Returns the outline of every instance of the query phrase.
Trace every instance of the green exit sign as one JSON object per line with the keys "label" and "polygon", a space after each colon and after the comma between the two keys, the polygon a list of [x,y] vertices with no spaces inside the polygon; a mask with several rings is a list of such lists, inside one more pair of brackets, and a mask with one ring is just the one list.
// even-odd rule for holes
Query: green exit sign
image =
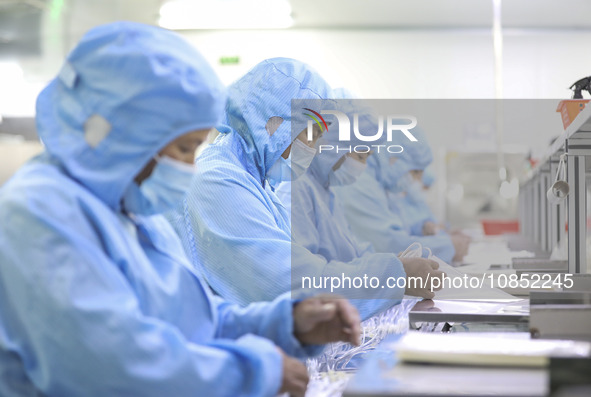
{"label": "green exit sign", "polygon": [[240,60],[239,56],[223,56],[225,57],[221,57],[219,62],[220,62],[221,65],[235,65],[239,64]]}

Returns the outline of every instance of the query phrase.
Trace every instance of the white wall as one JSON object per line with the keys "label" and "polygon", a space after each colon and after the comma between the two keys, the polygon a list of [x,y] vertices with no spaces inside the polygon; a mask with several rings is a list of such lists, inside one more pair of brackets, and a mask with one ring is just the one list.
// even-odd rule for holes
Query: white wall
{"label": "white wall", "polygon": [[24,163],[29,159],[38,154],[43,150],[42,145],[37,142],[6,142],[0,139],[0,186]]}
{"label": "white wall", "polygon": [[[477,29],[437,30],[321,30],[300,29],[283,31],[187,32],[182,34],[202,52],[218,72],[224,82],[229,84],[263,59],[280,56],[297,58],[312,65],[334,86],[346,86],[362,97],[373,98],[429,99],[494,98],[494,62],[491,30]],[[590,31],[560,31],[506,30],[503,39],[503,86],[504,98],[547,99],[529,104],[525,101],[505,102],[504,109],[506,120],[504,127],[503,148],[508,153],[526,153],[530,149],[535,157],[543,155],[551,138],[563,132],[560,115],[554,112],[559,99],[570,98],[569,86],[578,79],[591,74],[591,53],[583,50],[591,38]],[[424,125],[436,156],[435,165],[438,183],[435,187],[439,197],[445,195],[445,170],[449,150],[464,152],[494,152],[497,148],[497,141],[493,101],[474,103],[466,105],[473,105],[472,110],[460,115],[451,108],[458,121],[457,128],[442,128],[443,124],[450,126],[451,122],[436,124],[433,119]],[[219,59],[225,56],[239,56],[240,65],[220,65]],[[441,217],[445,217],[445,208],[440,206],[434,210]],[[493,112],[482,118],[487,109]]]}
{"label": "white wall", "polygon": [[[334,86],[346,86],[364,98],[494,98],[494,85],[492,36],[489,29],[430,30],[332,30],[295,29],[270,31],[194,31],[181,33],[207,57],[225,83],[229,84],[263,59],[280,56],[297,58],[313,66]],[[569,98],[571,92],[566,88],[579,78],[590,74],[591,52],[585,50],[591,38],[591,31],[564,30],[528,31],[509,30],[504,33],[504,97],[509,98]],[[23,63],[25,81],[20,88],[0,89],[0,115],[33,115],[35,98],[44,83],[56,74],[63,56],[83,29],[79,22],[68,29],[60,28],[59,35],[64,36],[69,29],[72,35],[67,44],[56,42],[56,35],[45,28],[45,57],[41,59],[30,59]],[[517,132],[506,132],[504,142],[534,148],[534,154],[543,153],[551,136],[561,133],[560,118],[549,105],[546,116],[550,120],[544,129],[519,128]],[[466,134],[464,130],[430,138],[437,147],[457,148],[466,146]],[[240,56],[240,65],[220,65],[219,60],[223,56]],[[78,20],[73,11],[68,20]],[[490,147],[495,136],[491,135]]]}
{"label": "white wall", "polygon": [[[271,31],[197,31],[181,33],[206,56],[226,83],[230,83],[264,58],[284,56],[300,59],[312,65],[334,86],[345,85],[365,98],[494,98],[492,38],[489,30],[322,30],[296,29]],[[504,35],[504,98],[568,98],[571,92],[566,88],[579,78],[590,74],[591,52],[585,50],[591,38],[590,31],[530,31],[508,30]],[[6,87],[0,90],[0,114],[9,115],[33,114],[35,97],[42,85],[57,73],[63,56],[69,50],[58,43],[50,31],[45,29],[44,58],[21,60],[26,86],[22,90]],[[240,65],[223,66],[218,63],[221,56],[240,56]],[[83,28],[76,27],[76,37]]]}
{"label": "white wall", "polygon": [[[297,58],[312,65],[334,86],[346,86],[364,98],[394,98],[415,99],[438,98],[494,98],[494,79],[492,37],[489,30],[330,30],[314,30],[303,29],[271,31],[219,31],[187,32],[182,34],[201,51],[214,67],[225,83],[229,84],[263,59],[279,56]],[[591,40],[591,31],[557,31],[508,30],[504,35],[503,75],[504,79],[503,90],[505,98],[543,99],[558,99],[571,98],[569,86],[578,79],[591,74],[591,52],[584,50]],[[505,142],[530,145],[536,155],[543,154],[550,138],[562,132],[559,114],[554,112],[554,104],[546,105],[549,121],[545,130],[519,128],[519,136],[506,136]],[[465,133],[446,136],[445,143],[452,147],[465,145]],[[224,56],[240,56],[240,65],[221,65],[218,60]]]}
{"label": "white wall", "polygon": [[[263,59],[278,56],[294,57],[311,64],[334,85],[347,84],[362,96],[369,98],[494,98],[494,88],[492,37],[490,30],[317,30],[302,29],[271,31],[198,31],[181,33],[203,52],[221,75],[224,82],[229,83]],[[503,79],[504,98],[569,98],[568,86],[576,80],[590,74],[591,52],[585,50],[591,39],[591,32],[584,30],[519,30],[511,29],[504,32]],[[223,66],[218,63],[220,56],[240,56],[240,66]]]}
{"label": "white wall", "polygon": [[503,70],[505,83],[503,87],[505,98],[571,98],[571,91],[567,88],[578,79],[591,75],[591,53],[588,49],[591,41],[591,32],[587,30],[573,30],[569,31],[555,30],[537,31],[509,30],[504,35],[504,65]]}
{"label": "white wall", "polygon": [[[239,77],[250,68],[263,59],[279,56],[296,58],[313,65],[333,86],[346,85],[363,97],[372,98],[473,98],[492,97],[494,92],[492,44],[490,32],[475,30],[441,31],[333,30],[286,30],[282,31],[194,32],[183,33],[185,37],[201,50],[220,74],[224,82],[228,83]],[[221,66],[218,61],[221,56],[236,56],[240,56],[241,64],[237,66]]]}

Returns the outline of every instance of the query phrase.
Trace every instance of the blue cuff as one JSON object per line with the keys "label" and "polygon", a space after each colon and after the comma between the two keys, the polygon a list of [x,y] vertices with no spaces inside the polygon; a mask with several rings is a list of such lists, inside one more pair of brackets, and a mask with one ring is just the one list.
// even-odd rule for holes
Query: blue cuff
{"label": "blue cuff", "polygon": [[[255,372],[264,374],[264,379],[257,383],[261,396],[273,396],[278,394],[281,385],[283,374],[283,367],[282,356],[273,342],[255,335],[247,334],[234,342],[243,348],[248,350],[260,360],[258,368],[253,368]],[[256,381],[259,379],[252,379]]]}
{"label": "blue cuff", "polygon": [[294,336],[294,327],[293,308],[304,299],[298,299],[294,300],[286,298],[279,302],[277,309],[281,312],[280,320],[281,327],[284,327],[283,332],[280,333],[281,336],[277,343],[288,355],[299,358],[306,358],[312,356],[318,355],[324,350],[324,345],[304,345]]}

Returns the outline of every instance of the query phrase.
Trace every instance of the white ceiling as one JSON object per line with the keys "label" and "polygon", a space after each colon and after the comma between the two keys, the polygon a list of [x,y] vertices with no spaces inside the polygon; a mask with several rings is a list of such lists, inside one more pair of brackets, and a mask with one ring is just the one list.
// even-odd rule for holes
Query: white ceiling
{"label": "white ceiling", "polygon": [[[295,29],[452,29],[491,29],[493,0],[290,0]],[[0,20],[7,23],[0,23],[0,57],[11,54],[10,44],[17,45],[36,31],[17,23],[20,14],[25,11],[46,13],[45,22],[54,20],[54,23],[45,24],[41,36],[46,38],[50,36],[61,37],[63,50],[56,49],[52,51],[61,56],[87,31],[97,25],[118,20],[129,20],[151,24],[158,24],[160,6],[168,0],[65,0],[61,3],[53,0],[0,0]],[[502,26],[506,29],[579,29],[591,30],[591,0],[500,0],[502,4]],[[187,0],[203,4],[204,8],[215,1],[227,4],[227,11],[231,12],[232,2],[245,0]],[[56,20],[55,7],[60,4],[60,12]]]}
{"label": "white ceiling", "polygon": [[[492,0],[290,0],[294,22],[294,28],[310,28],[387,29],[483,28],[490,28],[492,24]],[[502,27],[510,28],[591,29],[591,0],[503,0],[502,5]],[[84,31],[97,24],[124,19],[153,24],[157,24],[159,8],[166,0],[64,0],[64,11],[68,16],[74,36],[80,30]],[[0,0],[0,13],[10,11],[15,4],[25,5],[49,10],[53,2],[49,0]],[[193,0],[203,3],[205,8],[210,1],[228,2],[228,7],[231,7],[231,0]]]}
{"label": "white ceiling", "polygon": [[[294,21],[296,27],[351,28],[475,28],[492,27],[492,0],[291,0]],[[502,5],[502,23],[505,28],[591,28],[591,0],[503,0]]]}

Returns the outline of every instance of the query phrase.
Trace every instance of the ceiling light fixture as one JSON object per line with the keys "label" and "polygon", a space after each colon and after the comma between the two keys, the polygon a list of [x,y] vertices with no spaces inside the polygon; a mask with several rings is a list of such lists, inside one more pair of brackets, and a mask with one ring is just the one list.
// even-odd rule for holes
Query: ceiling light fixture
{"label": "ceiling light fixture", "polygon": [[291,15],[291,6],[287,0],[217,0],[213,1],[197,0],[173,0],[164,3],[160,9],[159,25],[165,28],[175,30],[208,29],[278,29],[289,28],[294,24]]}

